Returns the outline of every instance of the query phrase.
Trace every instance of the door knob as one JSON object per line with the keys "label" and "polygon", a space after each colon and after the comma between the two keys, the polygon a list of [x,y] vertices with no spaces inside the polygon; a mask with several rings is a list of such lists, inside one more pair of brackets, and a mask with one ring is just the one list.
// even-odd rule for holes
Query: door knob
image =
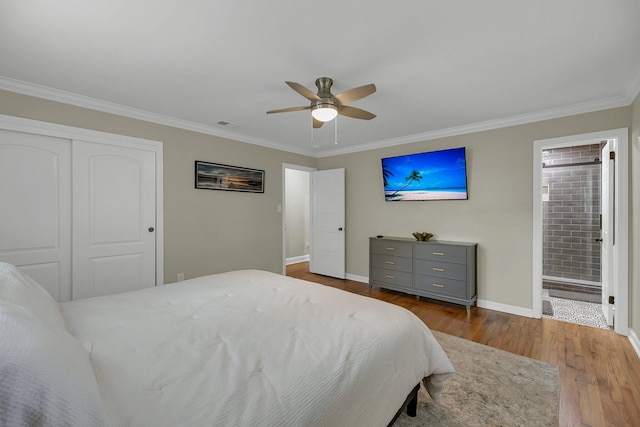
{"label": "door knob", "polygon": [[148,231],[151,232],[155,231],[154,230],[154,227],[149,227]]}
{"label": "door knob", "polygon": [[343,227],[339,227],[338,230],[339,231],[343,231]]}

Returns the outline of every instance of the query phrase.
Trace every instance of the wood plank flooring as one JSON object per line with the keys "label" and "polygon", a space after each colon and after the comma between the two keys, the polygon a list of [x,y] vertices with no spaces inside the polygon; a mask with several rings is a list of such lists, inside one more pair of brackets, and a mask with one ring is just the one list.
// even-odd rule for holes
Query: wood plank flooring
{"label": "wood plank flooring", "polygon": [[468,317],[465,307],[426,299],[419,299],[405,294],[376,288],[370,289],[367,284],[312,274],[308,270],[308,263],[304,262],[287,266],[287,275],[318,283],[403,306],[421,318],[429,328],[558,366],[560,379],[560,426],[640,426],[640,361],[628,339],[611,331],[547,319],[535,319],[474,307]]}

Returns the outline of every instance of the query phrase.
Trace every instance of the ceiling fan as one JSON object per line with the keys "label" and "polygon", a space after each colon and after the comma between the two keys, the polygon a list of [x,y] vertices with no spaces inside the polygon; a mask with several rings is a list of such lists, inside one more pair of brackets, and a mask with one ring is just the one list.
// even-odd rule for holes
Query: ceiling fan
{"label": "ceiling fan", "polygon": [[285,83],[301,95],[310,101],[310,106],[293,107],[275,110],[267,111],[267,114],[307,110],[311,110],[314,128],[320,128],[324,123],[333,120],[338,114],[345,116],[358,119],[371,120],[377,116],[365,110],[345,105],[363,98],[375,92],[376,88],[374,84],[369,84],[348,90],[334,96],[330,90],[333,83],[333,79],[326,77],[320,77],[315,82],[318,89],[318,94],[314,93],[298,83],[286,81]]}

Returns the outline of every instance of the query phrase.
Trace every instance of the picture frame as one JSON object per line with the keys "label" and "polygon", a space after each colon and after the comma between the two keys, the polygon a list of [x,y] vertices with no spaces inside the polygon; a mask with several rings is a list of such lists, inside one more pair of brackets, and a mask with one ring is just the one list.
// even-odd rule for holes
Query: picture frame
{"label": "picture frame", "polygon": [[264,193],[264,180],[265,174],[264,170],[254,169],[243,167],[200,161],[195,161],[195,189],[230,191],[253,193]]}

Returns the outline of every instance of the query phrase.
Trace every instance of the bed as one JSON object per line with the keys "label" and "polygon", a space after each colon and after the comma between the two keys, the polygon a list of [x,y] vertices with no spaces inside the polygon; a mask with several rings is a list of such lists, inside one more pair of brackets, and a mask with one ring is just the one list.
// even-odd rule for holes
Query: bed
{"label": "bed", "polygon": [[234,271],[136,291],[57,304],[40,285],[8,263],[0,264],[0,425],[31,425],[38,424],[92,426],[387,426],[419,383],[436,399],[444,382],[454,371],[444,352],[423,322],[405,308],[328,287],[259,270]]}

